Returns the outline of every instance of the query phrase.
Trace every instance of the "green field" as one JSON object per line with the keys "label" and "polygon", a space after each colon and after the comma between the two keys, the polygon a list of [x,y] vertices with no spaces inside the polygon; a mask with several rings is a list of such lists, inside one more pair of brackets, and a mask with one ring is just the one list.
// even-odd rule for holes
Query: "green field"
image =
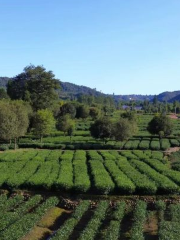
{"label": "green field", "polygon": [[[109,141],[105,144],[102,140],[97,140],[91,137],[89,130],[92,120],[76,120],[76,130],[71,139],[62,132],[56,131],[52,132],[50,136],[45,136],[42,144],[38,138],[31,133],[19,139],[18,145],[21,149],[14,151],[5,151],[0,154],[0,189],[4,194],[0,194],[0,239],[7,240],[112,240],[179,240],[180,230],[179,226],[180,214],[180,171],[179,152],[169,157],[166,150],[172,148],[180,146],[180,120],[174,120],[174,131],[172,135],[161,139],[156,135],[152,136],[147,131],[147,125],[154,115],[138,115],[138,134],[126,141],[121,142]],[[119,111],[113,117],[115,121],[119,116]]]}
{"label": "green field", "polygon": [[[92,149],[96,150],[103,149],[121,150],[119,149],[128,150],[166,150],[172,147],[180,147],[180,119],[173,119],[174,130],[172,135],[165,138],[160,139],[158,135],[151,135],[147,130],[148,123],[153,117],[153,115],[146,115],[140,114],[137,118],[138,127],[138,131],[136,135],[127,140],[122,142],[121,141],[117,141],[109,140],[105,145],[103,140],[95,139],[90,135],[89,128],[93,121],[88,119],[84,120],[76,120],[76,128],[71,139],[69,136],[65,136],[63,132],[57,131],[52,132],[49,136],[44,136],[42,144],[38,138],[32,134],[28,134],[24,137],[20,138],[18,144],[20,148],[31,148],[54,149],[59,149],[74,150],[78,149],[82,150],[88,150]],[[120,111],[116,111],[112,119],[116,120],[120,115]]]}
{"label": "green field", "polygon": [[41,239],[46,240],[82,240],[86,239],[121,240],[130,239],[130,240],[153,239],[159,239],[163,240],[170,239],[179,239],[180,229],[179,223],[180,217],[180,205],[177,198],[170,201],[166,199],[162,200],[150,199],[143,200],[133,199],[124,199],[112,201],[106,200],[80,200],[74,204],[69,204],[56,196],[46,197],[42,195],[21,195],[15,194],[11,195],[3,194],[0,197],[0,239],[7,240],[37,240]]}
{"label": "green field", "polygon": [[136,149],[143,150],[165,150],[171,147],[180,146],[180,139],[175,137],[158,139],[160,138],[156,137],[143,137],[137,136],[129,139],[129,140],[121,142],[109,141],[105,144],[101,141],[93,139],[91,136],[73,136],[71,142],[68,136],[55,136],[51,137],[46,137],[43,139],[43,143],[40,143],[39,139],[27,138],[23,138],[20,140],[19,147],[22,148],[36,148],[59,149],[94,149],[114,149],[118,150],[122,149],[127,150],[132,150]]}
{"label": "green field", "polygon": [[31,151],[5,152],[0,155],[0,187],[4,189],[23,189],[61,191],[71,193],[109,194],[115,194],[119,195],[128,194],[138,194],[142,195],[165,194],[180,193],[180,172],[171,169],[167,159],[161,152],[141,151],[96,151],[92,150],[86,151],[81,150],[77,151],[59,151],[41,150],[43,151],[29,150]]}

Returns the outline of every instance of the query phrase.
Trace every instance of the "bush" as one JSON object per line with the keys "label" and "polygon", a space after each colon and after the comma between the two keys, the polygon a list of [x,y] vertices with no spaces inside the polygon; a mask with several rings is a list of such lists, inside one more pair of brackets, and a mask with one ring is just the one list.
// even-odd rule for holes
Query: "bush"
{"label": "bush", "polygon": [[161,116],[156,116],[149,122],[147,130],[152,134],[157,134],[162,135],[163,132],[164,136],[166,136],[171,135],[171,134],[173,130],[173,125],[171,120],[168,116],[164,115],[159,115]]}
{"label": "bush", "polygon": [[150,148],[153,150],[160,150],[160,142],[156,140],[152,140],[150,144]]}
{"label": "bush", "polygon": [[139,149],[144,150],[149,149],[150,141],[148,140],[142,140],[139,145]]}
{"label": "bush", "polygon": [[165,150],[171,147],[171,145],[169,141],[169,139],[161,139],[160,144],[161,142],[161,149],[164,150]]}
{"label": "bush", "polygon": [[9,149],[9,144],[1,144],[0,147],[0,151],[4,151]]}

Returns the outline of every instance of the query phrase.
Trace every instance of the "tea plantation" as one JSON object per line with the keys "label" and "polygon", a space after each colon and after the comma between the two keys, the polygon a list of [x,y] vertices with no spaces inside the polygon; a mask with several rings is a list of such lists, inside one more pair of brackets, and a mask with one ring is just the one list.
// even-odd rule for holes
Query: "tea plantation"
{"label": "tea plantation", "polygon": [[14,195],[0,194],[0,239],[7,240],[11,239],[12,240],[21,239],[26,240],[30,239],[63,240],[78,239],[76,240],[93,239],[114,240],[123,239],[140,240],[153,238],[160,239],[179,239],[180,229],[179,225],[180,215],[180,205],[177,199],[167,200],[166,201],[155,199],[138,199],[134,200],[130,199],[118,200],[113,201],[107,200],[79,200],[75,205],[65,204],[60,197],[49,197],[41,195],[27,195],[12,194]]}
{"label": "tea plantation", "polygon": [[168,160],[161,152],[141,151],[136,150],[132,151],[113,151],[115,150],[105,151],[102,150],[98,151],[90,150],[86,151],[82,150],[72,151],[56,151],[44,150],[40,151],[32,150],[31,151],[5,152],[0,155],[0,185],[2,189],[21,189],[42,190],[61,191],[69,193],[113,194],[121,195],[126,194],[138,194],[143,195],[179,193],[180,189],[180,172],[170,168]]}

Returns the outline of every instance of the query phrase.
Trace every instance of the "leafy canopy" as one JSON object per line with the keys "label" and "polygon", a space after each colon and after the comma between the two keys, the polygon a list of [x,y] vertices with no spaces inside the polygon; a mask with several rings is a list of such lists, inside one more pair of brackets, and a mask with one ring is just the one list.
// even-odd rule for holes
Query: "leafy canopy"
{"label": "leafy canopy", "polygon": [[154,116],[154,118],[149,122],[147,130],[152,134],[157,134],[162,136],[163,135],[167,136],[171,134],[173,131],[173,124],[171,120],[168,116],[164,115],[160,115],[158,116]]}
{"label": "leafy canopy", "polygon": [[137,129],[137,125],[136,122],[130,121],[127,119],[120,118],[117,122],[112,122],[109,118],[105,117],[104,118],[96,120],[91,126],[90,129],[91,136],[98,139],[103,139],[106,143],[108,139],[114,140],[112,139],[114,139],[117,141],[122,141],[126,140],[136,133]]}
{"label": "leafy canopy", "polygon": [[8,82],[7,88],[7,92],[11,99],[20,99],[28,101],[32,106],[34,110],[50,108],[51,109],[55,101],[58,100],[58,94],[56,90],[60,88],[60,83],[55,77],[52,71],[46,71],[45,67],[39,66],[30,65],[30,66],[25,67],[23,72],[18,75]]}
{"label": "leafy canopy", "polygon": [[136,123],[128,120],[129,119],[124,118],[120,118],[119,121],[117,121],[114,125],[113,132],[113,136],[116,141],[122,141],[127,140],[135,134],[137,130],[136,125]]}
{"label": "leafy canopy", "polygon": [[109,118],[105,117],[97,120],[91,125],[90,130],[91,136],[98,139],[103,139],[106,143],[107,139],[108,139],[112,137],[113,130],[113,126],[112,122]]}
{"label": "leafy canopy", "polygon": [[31,110],[30,106],[22,101],[13,101],[8,100],[4,101],[0,101],[0,138],[4,140],[10,140],[14,138],[15,139],[25,135],[27,131],[27,129],[29,125],[29,117]]}
{"label": "leafy canopy", "polygon": [[67,115],[62,116],[57,119],[57,123],[56,125],[57,129],[64,132],[65,133],[63,134],[68,133],[68,136],[71,131],[72,133],[75,127],[75,123],[74,120],[72,120],[69,114],[65,114]]}
{"label": "leafy canopy", "polygon": [[47,109],[41,109],[43,110],[38,110],[35,116],[34,121],[34,132],[37,136],[41,137],[40,138],[42,142],[42,137],[46,135],[49,135],[55,126],[55,120],[51,111]]}

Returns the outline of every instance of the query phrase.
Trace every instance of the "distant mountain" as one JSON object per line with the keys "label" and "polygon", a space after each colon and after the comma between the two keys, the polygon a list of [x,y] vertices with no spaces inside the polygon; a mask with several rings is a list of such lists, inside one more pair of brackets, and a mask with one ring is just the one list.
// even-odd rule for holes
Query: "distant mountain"
{"label": "distant mountain", "polygon": [[170,100],[170,102],[179,101],[180,101],[180,94]]}
{"label": "distant mountain", "polygon": [[0,77],[0,87],[2,88],[6,88],[6,86],[8,82],[10,79],[11,78],[5,77]]}
{"label": "distant mountain", "polygon": [[[82,86],[67,82],[60,82],[61,87],[61,91],[60,93],[62,98],[71,98],[76,97],[81,94],[89,95],[98,96],[104,95],[111,96],[116,100],[120,100],[129,101],[129,100],[142,101],[147,100],[152,101],[154,97],[154,95],[141,95],[137,94],[123,95],[113,95],[101,93],[101,92],[91,88],[84,86]],[[174,100],[180,101],[180,91],[176,91],[170,92],[166,91],[168,92],[159,93],[161,94],[157,95],[158,100],[162,102],[163,101],[171,102],[176,101]],[[10,78],[6,77],[0,77],[0,87],[6,88],[6,86]]]}
{"label": "distant mountain", "polygon": [[[61,91],[60,93],[63,98],[69,98],[73,96],[77,96],[76,97],[80,94],[90,95],[97,96],[104,95],[104,94],[100,92],[95,89],[94,89],[84,86],[77,85],[72,83],[64,82],[59,82],[61,87]],[[0,77],[0,87],[6,88],[6,86],[8,82],[11,78],[5,77]]]}
{"label": "distant mountain", "polygon": [[121,100],[128,101],[132,100],[137,101],[142,101],[147,100],[151,101],[154,97],[154,95],[142,95],[136,94],[138,95],[134,94],[130,94],[132,95],[113,95],[116,100]]}
{"label": "distant mountain", "polygon": [[164,92],[158,95],[157,94],[157,99],[162,102],[162,101],[173,102],[176,98],[177,97],[180,95],[180,91],[176,91],[170,92],[166,91],[168,92]]}
{"label": "distant mountain", "polygon": [[97,96],[104,95],[104,94],[100,92],[95,89],[90,88],[85,86],[82,86],[71,83],[66,82],[62,82],[60,83],[61,85],[62,93],[68,96],[69,95],[76,95],[76,96],[80,94],[90,95]]}

